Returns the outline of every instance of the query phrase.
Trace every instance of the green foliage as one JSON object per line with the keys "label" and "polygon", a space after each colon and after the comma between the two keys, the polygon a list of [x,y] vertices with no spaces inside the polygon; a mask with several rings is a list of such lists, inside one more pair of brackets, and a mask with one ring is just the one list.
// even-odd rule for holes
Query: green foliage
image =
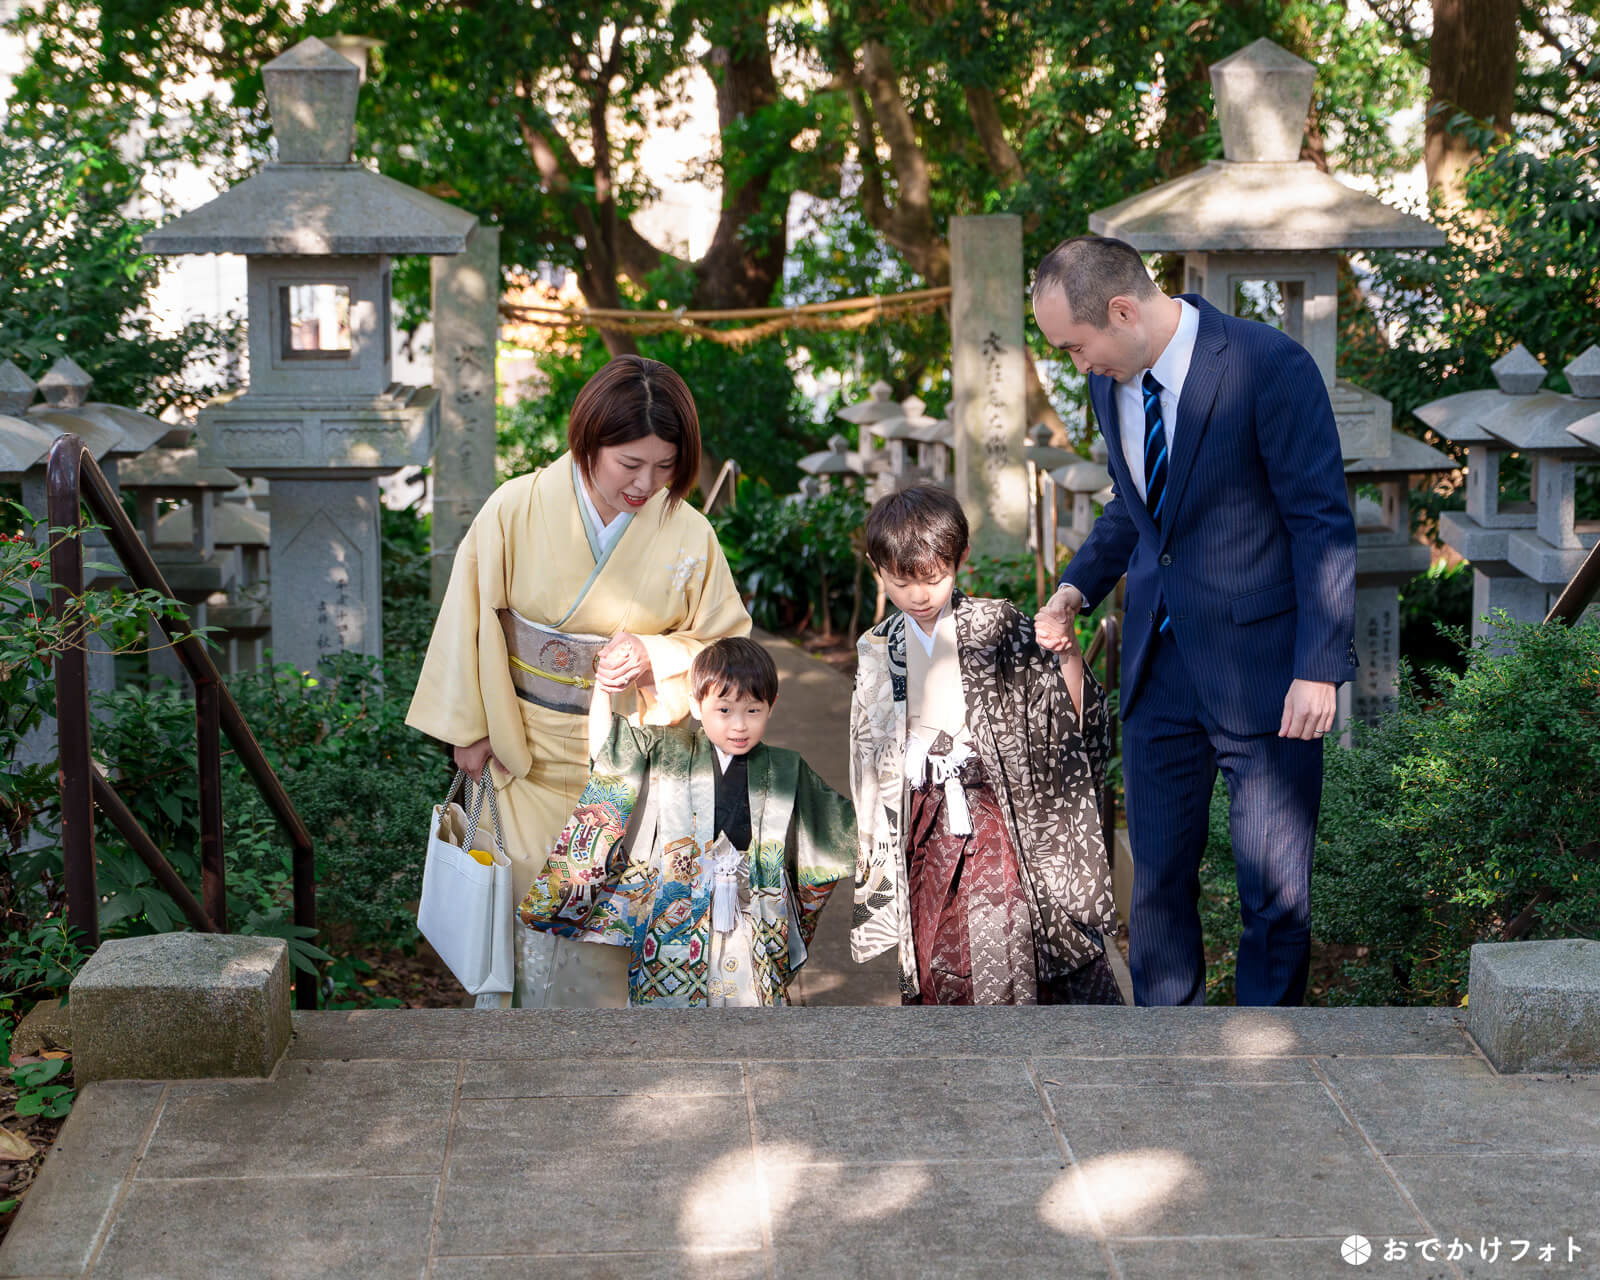
{"label": "green foliage", "polygon": [[1031,552],[1001,557],[972,555],[957,575],[959,589],[967,595],[979,598],[994,598],[1010,600],[1026,613],[1032,615],[1038,608],[1035,561]]}
{"label": "green foliage", "polygon": [[[1467,648],[1463,673],[1443,672],[1436,700],[1425,702],[1408,679],[1398,708],[1371,729],[1357,729],[1351,748],[1328,747],[1312,880],[1312,927],[1319,942],[1367,949],[1346,963],[1329,1001],[1358,1004],[1457,1004],[1465,993],[1469,950],[1475,941],[1591,936],[1600,925],[1600,627],[1517,624],[1503,618],[1491,639]],[[1211,953],[1227,951],[1239,934],[1224,792],[1219,784],[1202,878],[1202,914]],[[1225,1000],[1233,956],[1226,953],[1208,974],[1208,992]]]}
{"label": "green foliage", "polygon": [[1432,691],[1440,669],[1462,671],[1466,660],[1455,634],[1470,628],[1473,590],[1473,573],[1470,563],[1458,562],[1451,567],[1440,561],[1405,585],[1399,592],[1400,630],[1400,654],[1417,678],[1419,691],[1425,696]]}
{"label": "green foliage", "polygon": [[63,919],[56,917],[35,924],[25,931],[11,931],[0,951],[0,984],[12,1000],[30,1003],[58,996],[64,997],[71,982],[89,956],[81,944],[82,932],[68,927]]}
{"label": "green foliage", "polygon": [[[669,334],[639,340],[639,355],[666,362],[683,377],[696,401],[705,451],[716,461],[735,458],[744,474],[790,492],[801,476],[794,460],[823,446],[831,429],[812,423],[798,394],[784,344],[776,340],[753,343],[735,351],[710,341],[696,341]],[[580,389],[610,358],[599,337],[592,337],[575,350],[539,353],[535,359],[537,394],[498,411],[500,478],[527,472],[566,452],[568,413]]]}
{"label": "green foliage", "polygon": [[809,619],[813,630],[822,630],[825,608],[829,627],[859,628],[871,615],[863,596],[868,582],[864,559],[858,554],[858,541],[868,505],[855,488],[843,487],[809,501],[777,496],[769,486],[746,478],[740,481],[737,506],[717,512],[711,518],[739,589],[757,625],[773,630],[792,630]]}
{"label": "green foliage", "polygon": [[64,1117],[70,1112],[76,1091],[67,1085],[55,1082],[69,1069],[69,1059],[60,1058],[25,1064],[10,1068],[9,1074],[19,1094],[13,1110],[19,1116],[40,1116],[52,1119]]}
{"label": "green foliage", "polygon": [[[60,355],[71,356],[95,378],[94,398],[158,411],[169,406],[194,408],[221,387],[186,373],[201,362],[226,357],[235,328],[190,321],[177,333],[163,333],[147,309],[159,262],[141,255],[138,238],[155,224],[127,214],[130,205],[147,201],[140,187],[145,168],[124,144],[137,116],[133,103],[83,114],[55,96],[19,106],[0,123],[0,247],[0,359],[10,358],[37,380]],[[19,97],[26,96],[27,74],[18,80]]]}
{"label": "green foliage", "polygon": [[431,596],[431,515],[420,515],[411,507],[397,510],[382,506],[380,528],[382,577],[383,645],[392,667],[413,662],[419,665],[431,635],[437,607]]}
{"label": "green foliage", "polygon": [[1320,931],[1331,941],[1371,943],[1371,959],[1354,986],[1357,999],[1412,1003],[1456,1003],[1464,992],[1468,951],[1472,942],[1517,937],[1589,936],[1600,923],[1600,627],[1515,624],[1503,620],[1490,642],[1472,647],[1463,674],[1448,676],[1439,703],[1424,707],[1409,689],[1397,711],[1359,739],[1355,750],[1331,753],[1317,856],[1321,871],[1314,883]]}

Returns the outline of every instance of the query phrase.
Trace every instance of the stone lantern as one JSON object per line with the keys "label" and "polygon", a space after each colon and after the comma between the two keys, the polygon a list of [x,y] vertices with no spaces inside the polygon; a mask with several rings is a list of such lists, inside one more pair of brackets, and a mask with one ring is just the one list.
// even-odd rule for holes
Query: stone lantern
{"label": "stone lantern", "polygon": [[917,446],[916,460],[918,469],[935,485],[950,488],[953,478],[953,457],[955,445],[955,425],[947,418],[928,419],[923,425],[915,426],[913,438]]}
{"label": "stone lantern", "polygon": [[1578,464],[1598,461],[1586,443],[1568,429],[1600,412],[1600,350],[1592,346],[1563,369],[1574,392],[1570,395],[1541,391],[1508,398],[1480,418],[1481,426],[1531,462],[1531,493],[1534,510],[1533,526],[1514,529],[1507,534],[1507,553],[1512,566],[1540,589],[1537,616],[1542,619],[1550,604],[1583,563],[1586,551],[1600,540],[1600,525],[1575,520],[1575,486]]}
{"label": "stone lantern", "polygon": [[842,435],[836,434],[828,439],[828,450],[808,455],[800,459],[797,465],[811,477],[817,479],[817,493],[829,493],[836,476],[842,481],[854,480],[862,475],[862,464],[860,455],[848,450],[848,443]]}
{"label": "stone lantern", "polygon": [[873,469],[875,440],[868,428],[873,424],[903,416],[900,407],[892,401],[892,386],[880,378],[869,386],[869,398],[839,410],[836,416],[858,427],[857,449],[866,470]]}
{"label": "stone lantern", "polygon": [[[1600,359],[1594,347],[1565,369],[1576,394],[1568,396],[1542,391],[1544,367],[1520,342],[1491,366],[1498,388],[1458,393],[1418,407],[1415,415],[1447,439],[1467,446],[1466,511],[1444,513],[1440,520],[1440,539],[1473,565],[1474,581],[1472,634],[1477,638],[1489,632],[1488,614],[1502,610],[1516,620],[1539,621],[1546,615],[1552,592],[1558,592],[1581,562],[1584,546],[1593,545],[1595,531],[1580,527],[1574,518],[1573,491],[1577,464],[1591,456],[1580,430],[1584,421],[1595,414],[1600,388],[1590,370]],[[1500,502],[1500,462],[1511,452],[1527,453],[1533,466],[1530,502]]]}
{"label": "stone lantern", "polygon": [[1345,459],[1380,456],[1389,448],[1392,411],[1388,402],[1336,377],[1337,313],[1337,254],[1347,250],[1421,248],[1443,245],[1446,238],[1436,226],[1344,185],[1299,156],[1316,68],[1264,37],[1211,67],[1211,73],[1226,157],[1089,216],[1091,231],[1124,240],[1142,252],[1183,253],[1185,288],[1231,316],[1261,306],[1314,357],[1330,393]]}
{"label": "stone lantern", "polygon": [[[267,607],[270,518],[266,512],[230,497],[212,503],[212,541],[217,557],[228,561],[234,574],[232,587],[224,599],[207,607],[207,623],[223,630],[219,640],[225,648],[226,661],[218,664],[231,676],[260,666],[263,660],[262,648],[270,633],[270,613]],[[159,517],[154,546],[158,549],[193,545],[196,505],[188,504]]]}
{"label": "stone lantern", "polygon": [[32,468],[43,463],[55,437],[39,421],[26,417],[26,411],[35,396],[36,384],[12,362],[8,360],[0,364],[0,478],[19,480]]}
{"label": "stone lantern", "polygon": [[[240,476],[226,469],[205,463],[194,446],[156,447],[122,467],[122,487],[135,496],[140,532],[173,595],[187,606],[192,626],[218,625],[214,611],[227,605],[240,577],[240,555],[236,549],[220,545],[216,537],[218,497],[241,484]],[[183,683],[188,679],[171,649],[164,644],[159,626],[151,626],[150,671]],[[164,501],[179,503],[178,511],[161,517],[160,504]]]}
{"label": "stone lantern", "polygon": [[277,159],[220,197],[145,236],[144,249],[155,254],[240,253],[247,258],[249,385],[211,402],[198,417],[202,461],[272,481],[271,598],[274,654],[306,670],[338,650],[381,653],[378,476],[428,461],[440,407],[433,389],[402,386],[392,381],[391,257],[398,254],[453,255],[464,251],[476,219],[470,214],[369,170],[352,160],[359,72],[352,62],[316,38],[308,38],[262,68],[277,144]]}
{"label": "stone lantern", "polygon": [[[1387,454],[1349,462],[1345,469],[1348,496],[1356,518],[1357,538],[1355,630],[1363,661],[1352,682],[1339,687],[1339,724],[1354,719],[1372,724],[1395,705],[1398,692],[1399,652],[1399,588],[1429,569],[1432,551],[1412,538],[1410,524],[1410,489],[1412,476],[1453,472],[1458,465],[1447,455],[1403,433],[1393,432]],[[1375,485],[1379,491],[1378,503],[1357,494],[1358,486]]]}
{"label": "stone lantern", "polygon": [[1053,471],[1051,477],[1057,489],[1065,493],[1068,499],[1069,517],[1064,528],[1059,515],[1059,501],[1055,505],[1058,513],[1056,519],[1055,545],[1075,554],[1091,530],[1096,516],[1094,508],[1097,503],[1103,508],[1111,496],[1111,480],[1107,464],[1107,451],[1103,438],[1098,434],[1090,444],[1090,459],[1077,459]]}

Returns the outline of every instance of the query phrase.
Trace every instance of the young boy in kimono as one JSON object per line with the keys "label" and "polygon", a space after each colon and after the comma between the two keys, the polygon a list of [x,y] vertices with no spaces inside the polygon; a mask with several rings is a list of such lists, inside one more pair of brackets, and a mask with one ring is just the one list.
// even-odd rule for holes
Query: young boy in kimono
{"label": "young boy in kimono", "polygon": [[851,783],[859,826],[852,953],[858,963],[898,946],[903,1004],[1123,1003],[1103,951],[1115,921],[1108,861],[1096,803],[1109,743],[1105,696],[1075,650],[1061,659],[1037,645],[1032,620],[1007,601],[969,598],[955,589],[955,578],[968,556],[968,523],[956,497],[940,487],[917,486],[879,500],[868,515],[865,550],[898,612],[861,636],[851,720]]}
{"label": "young boy in kimono", "polygon": [[854,866],[855,822],[850,803],[821,780],[794,751],[763,744],[779,682],[773,659],[756,641],[723,637],[698,653],[690,668],[691,712],[698,726],[639,727],[613,715],[578,806],[521,906],[522,921],[533,929],[630,949],[629,1004],[674,1007],[771,1006],[788,1003],[788,983],[804,961],[821,910],[832,889]]}

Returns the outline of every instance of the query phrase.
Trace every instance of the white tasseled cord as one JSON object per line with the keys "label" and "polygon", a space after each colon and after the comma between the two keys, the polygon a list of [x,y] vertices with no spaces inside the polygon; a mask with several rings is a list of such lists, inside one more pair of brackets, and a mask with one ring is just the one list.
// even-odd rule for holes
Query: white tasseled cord
{"label": "white tasseled cord", "polygon": [[948,812],[947,821],[952,835],[972,835],[971,816],[959,774],[962,767],[974,754],[969,742],[956,743],[946,755],[929,756],[929,744],[916,735],[908,737],[906,753],[906,775],[916,786],[925,778],[930,783],[944,786]]}
{"label": "white tasseled cord", "polygon": [[735,931],[739,923],[741,854],[724,839],[712,851],[713,880],[712,925],[717,932],[727,934]]}

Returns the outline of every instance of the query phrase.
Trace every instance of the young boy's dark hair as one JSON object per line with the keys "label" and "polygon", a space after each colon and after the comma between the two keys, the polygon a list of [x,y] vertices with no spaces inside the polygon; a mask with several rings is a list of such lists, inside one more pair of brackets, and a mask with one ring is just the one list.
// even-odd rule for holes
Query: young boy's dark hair
{"label": "young boy's dark hair", "polygon": [[900,577],[921,577],[958,567],[969,546],[969,524],[959,502],[949,490],[931,485],[919,485],[885,496],[873,504],[865,525],[866,556],[878,570]]}
{"label": "young boy's dark hair", "polygon": [[775,703],[778,692],[778,673],[773,659],[762,645],[751,639],[740,637],[724,637],[703,648],[693,660],[690,671],[690,684],[694,699],[702,702],[710,698],[749,698],[770,704]]}

